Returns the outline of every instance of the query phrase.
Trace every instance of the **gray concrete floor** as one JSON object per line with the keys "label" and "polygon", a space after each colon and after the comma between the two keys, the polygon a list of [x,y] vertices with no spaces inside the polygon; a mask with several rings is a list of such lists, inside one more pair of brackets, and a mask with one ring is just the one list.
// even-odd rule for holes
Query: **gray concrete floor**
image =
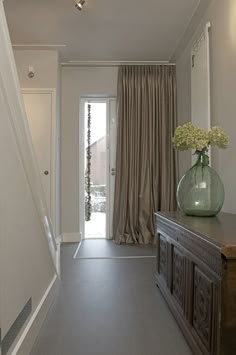
{"label": "gray concrete floor", "polygon": [[[154,280],[155,262],[154,258],[139,259],[72,259],[78,244],[62,245],[61,262],[61,283],[58,295],[51,309],[32,350],[31,355],[188,355],[192,354],[156,285]],[[101,248],[105,248],[106,241],[101,240]]]}
{"label": "gray concrete floor", "polygon": [[76,251],[75,256],[77,258],[96,258],[119,257],[134,257],[138,256],[149,257],[156,257],[156,246],[152,245],[118,245],[111,241],[107,240],[89,239],[91,240],[84,240]]}

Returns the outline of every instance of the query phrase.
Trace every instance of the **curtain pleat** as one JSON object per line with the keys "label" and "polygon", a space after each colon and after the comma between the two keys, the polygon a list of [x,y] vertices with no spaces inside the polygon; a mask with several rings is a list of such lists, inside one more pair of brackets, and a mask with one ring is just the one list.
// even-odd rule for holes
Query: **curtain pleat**
{"label": "curtain pleat", "polygon": [[175,198],[177,178],[177,156],[171,142],[176,124],[176,70],[174,66],[123,66],[119,68],[118,83],[118,122],[117,145],[116,174],[113,225],[115,243],[131,243],[148,244],[153,242],[154,236],[154,211],[162,211],[176,210],[176,202]]}

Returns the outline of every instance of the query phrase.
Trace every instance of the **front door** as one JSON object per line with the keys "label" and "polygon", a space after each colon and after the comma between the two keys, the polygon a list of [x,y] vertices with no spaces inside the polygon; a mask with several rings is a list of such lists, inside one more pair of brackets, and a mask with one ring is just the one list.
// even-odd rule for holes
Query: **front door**
{"label": "front door", "polygon": [[99,99],[101,98],[86,98],[81,100],[80,141],[80,212],[80,224],[82,235],[82,239],[101,238],[112,239],[112,224],[114,196],[115,176],[116,135],[116,100],[113,98]]}

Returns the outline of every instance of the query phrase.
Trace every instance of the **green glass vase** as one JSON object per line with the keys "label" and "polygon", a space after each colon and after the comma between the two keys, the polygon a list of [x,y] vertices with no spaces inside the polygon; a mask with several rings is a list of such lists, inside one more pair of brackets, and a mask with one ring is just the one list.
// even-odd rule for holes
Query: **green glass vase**
{"label": "green glass vase", "polygon": [[181,179],[177,188],[177,202],[180,209],[182,211],[187,215],[194,216],[214,216],[218,214],[223,206],[225,194],[224,193],[224,186],[219,176],[214,169],[209,166],[209,159],[205,152],[196,152],[197,156],[197,161],[186,173]]}

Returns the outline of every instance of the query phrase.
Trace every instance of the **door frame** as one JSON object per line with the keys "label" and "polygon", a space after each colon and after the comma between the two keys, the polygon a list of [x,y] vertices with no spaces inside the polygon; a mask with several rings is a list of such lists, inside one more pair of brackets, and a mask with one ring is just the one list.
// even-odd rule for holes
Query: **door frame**
{"label": "door frame", "polygon": [[[79,215],[80,237],[81,241],[85,239],[85,201],[84,187],[85,185],[84,169],[85,159],[84,153],[85,149],[85,128],[84,121],[85,123],[84,110],[84,106],[85,102],[102,103],[107,103],[106,120],[106,128],[107,134],[106,149],[106,153],[108,153],[110,149],[110,134],[109,136],[110,128],[110,118],[111,114],[110,109],[110,102],[116,100],[115,96],[88,95],[80,97],[79,120]],[[111,217],[110,214],[110,198],[106,199],[106,234],[105,239],[111,239],[112,237],[110,234],[110,226],[109,222]],[[110,197],[110,185],[109,187],[110,175],[110,158],[109,154],[106,154],[106,196]]]}
{"label": "door frame", "polygon": [[[60,178],[60,169],[59,160],[57,157],[57,151],[59,148],[59,122],[57,123],[56,97],[56,89],[52,88],[21,88],[22,94],[47,94],[51,95],[51,105],[52,109],[51,116],[51,133],[50,156],[50,207],[49,214],[52,224],[54,231],[55,238],[59,237],[60,231],[60,219],[58,211],[57,204],[59,204],[60,198],[59,184]],[[40,175],[41,183],[42,184],[41,173]],[[40,173],[40,169],[38,165],[38,170]]]}

